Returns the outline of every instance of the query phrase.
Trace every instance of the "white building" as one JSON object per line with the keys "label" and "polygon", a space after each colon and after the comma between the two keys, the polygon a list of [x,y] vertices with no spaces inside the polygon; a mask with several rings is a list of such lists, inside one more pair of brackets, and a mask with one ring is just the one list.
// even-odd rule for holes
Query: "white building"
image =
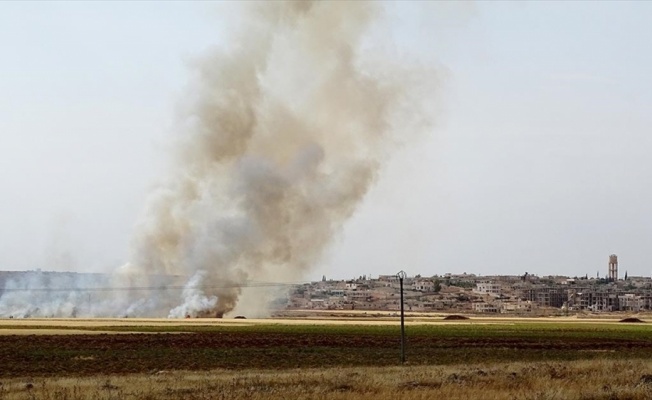
{"label": "white building", "polygon": [[644,302],[642,298],[633,294],[618,295],[619,310],[623,311],[627,311],[638,312],[643,308]]}
{"label": "white building", "polygon": [[496,283],[490,282],[480,282],[482,283],[477,283],[474,292],[480,294],[488,294],[494,296],[499,296],[502,291],[502,285]]}
{"label": "white building", "polygon": [[416,291],[426,292],[430,292],[434,291],[434,282],[430,280],[417,280],[412,284],[412,289]]}
{"label": "white building", "polygon": [[486,313],[498,313],[499,311],[499,306],[492,304],[483,302],[479,302],[477,303],[473,303],[473,311],[477,312]]}

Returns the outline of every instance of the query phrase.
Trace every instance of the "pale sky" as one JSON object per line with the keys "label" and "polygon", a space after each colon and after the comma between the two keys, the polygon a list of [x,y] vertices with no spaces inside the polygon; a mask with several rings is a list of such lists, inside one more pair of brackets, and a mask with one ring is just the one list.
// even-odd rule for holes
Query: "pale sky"
{"label": "pale sky", "polygon": [[[355,216],[345,226],[321,264],[316,266],[306,279],[335,278],[396,273],[431,275],[447,273],[569,275],[606,275],[609,253],[619,255],[621,275],[651,275],[652,252],[647,249],[652,232],[651,204],[652,146],[652,80],[648,76],[652,68],[652,2],[404,3],[387,5],[396,48],[409,60],[438,67],[441,82],[437,108],[431,110],[439,124],[431,132],[397,150]],[[178,107],[189,80],[193,58],[225,43],[225,30],[234,20],[230,6],[209,3],[99,2],[0,2],[0,270],[40,269],[51,270],[102,271],[126,263],[132,231],[151,188],[164,176],[169,144],[176,133]]]}

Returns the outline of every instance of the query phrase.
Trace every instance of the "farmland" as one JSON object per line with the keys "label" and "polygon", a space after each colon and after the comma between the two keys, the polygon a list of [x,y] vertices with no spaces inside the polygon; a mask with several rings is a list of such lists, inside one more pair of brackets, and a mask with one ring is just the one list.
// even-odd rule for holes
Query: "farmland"
{"label": "farmland", "polygon": [[[525,387],[533,393],[551,390],[543,381],[555,381],[559,390],[578,384],[578,390],[599,390],[587,398],[614,395],[645,399],[652,384],[652,329],[648,324],[623,324],[611,321],[535,320],[474,320],[446,323],[433,319],[426,321],[411,319],[408,326],[407,366],[399,365],[399,326],[396,321],[324,320],[281,321],[193,320],[0,320],[0,394],[21,396],[39,390],[62,393],[68,398],[83,386],[98,392],[90,397],[141,398],[152,394],[156,398],[192,398],[191,393],[203,398],[249,398],[283,398],[287,397],[350,398],[378,397],[382,393],[408,392],[420,399],[447,392],[472,395],[468,390],[497,388],[512,393]],[[597,387],[581,386],[579,377],[590,376],[604,379]],[[305,386],[303,395],[291,392]],[[571,391],[564,394],[558,398],[572,397]]]}

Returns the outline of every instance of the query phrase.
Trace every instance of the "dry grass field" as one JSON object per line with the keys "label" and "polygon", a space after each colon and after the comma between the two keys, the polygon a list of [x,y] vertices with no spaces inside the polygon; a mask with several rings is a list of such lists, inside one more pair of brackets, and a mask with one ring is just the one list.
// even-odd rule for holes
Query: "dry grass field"
{"label": "dry grass field", "polygon": [[2,380],[0,398],[5,399],[219,399],[247,400],[316,399],[330,400],[359,399],[379,400],[410,399],[576,399],[648,399],[652,397],[652,362],[641,360],[617,361],[616,360],[522,363],[483,363],[466,366],[417,366],[320,368],[281,370],[216,370],[200,372],[176,371],[159,371],[155,373],[83,377],[38,378],[14,378]]}
{"label": "dry grass field", "polygon": [[138,320],[134,319],[52,320],[0,320],[0,399],[124,399],[287,399],[436,399],[652,399],[652,327],[647,324],[625,324],[610,320],[473,318],[462,321],[443,321],[441,316],[414,315],[408,319],[407,365],[400,365],[398,320],[387,316],[374,317],[336,314],[284,320]]}

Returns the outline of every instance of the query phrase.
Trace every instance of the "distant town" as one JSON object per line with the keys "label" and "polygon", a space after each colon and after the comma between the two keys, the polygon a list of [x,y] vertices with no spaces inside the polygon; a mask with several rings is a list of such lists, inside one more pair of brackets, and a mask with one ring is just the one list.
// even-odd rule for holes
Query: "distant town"
{"label": "distant town", "polygon": [[[404,278],[404,293],[405,309],[409,311],[434,312],[489,313],[524,315],[560,315],[585,312],[592,313],[625,311],[636,312],[652,310],[652,277],[625,276],[618,279],[618,263],[616,255],[611,254],[604,278],[597,277],[537,276],[526,273],[518,276],[480,276],[473,274],[450,274],[427,276],[418,275]],[[397,275],[381,275],[374,279],[364,276],[349,280],[329,280],[324,277],[321,281],[300,285],[291,293],[287,309],[344,310],[378,310],[391,311],[400,309],[400,283]]]}
{"label": "distant town", "polygon": [[[526,272],[522,275],[494,275],[484,276],[464,273],[427,276],[404,276],[403,283],[404,306],[406,311],[415,312],[510,314],[517,316],[563,315],[620,312],[637,312],[652,311],[652,277],[628,276],[627,271],[620,279],[618,271],[618,260],[616,255],[611,255],[603,278],[599,272],[595,277],[539,276]],[[272,301],[270,308],[279,312],[299,310],[339,310],[400,311],[400,281],[398,275],[381,275],[376,277],[364,276],[347,280],[331,280],[324,276],[320,281],[291,285],[289,291]],[[0,271],[0,297],[8,290],[26,292],[35,289],[40,296],[47,299],[49,290],[56,295],[66,290],[73,291],[84,288],[89,307],[94,298],[92,287],[102,291],[127,289],[111,287],[110,275],[97,273],[33,271]],[[151,289],[164,290],[182,288],[188,279],[180,276],[159,276]],[[11,282],[12,289],[5,288]]]}

